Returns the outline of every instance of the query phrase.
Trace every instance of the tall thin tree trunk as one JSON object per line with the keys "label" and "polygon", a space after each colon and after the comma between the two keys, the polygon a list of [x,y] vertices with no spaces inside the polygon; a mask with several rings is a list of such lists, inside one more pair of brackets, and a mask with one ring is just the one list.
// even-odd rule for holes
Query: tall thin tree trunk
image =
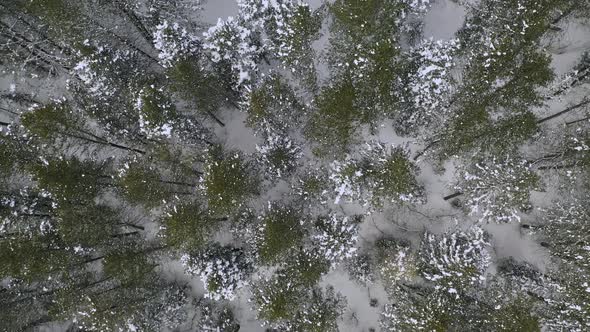
{"label": "tall thin tree trunk", "polygon": [[0,111],[1,110],[10,114],[18,116],[21,114],[15,112],[3,107],[0,107]]}
{"label": "tall thin tree trunk", "polygon": [[428,144],[425,148],[416,154],[413,159],[415,161],[420,157],[425,154],[428,150],[434,146],[439,142],[442,140],[438,139],[437,139]]}
{"label": "tall thin tree trunk", "polygon": [[566,122],[566,126],[567,126],[577,123],[589,120],[590,118],[590,117],[586,117],[584,118],[572,121]]}
{"label": "tall thin tree trunk", "polygon": [[207,114],[215,120],[215,122],[219,124],[220,126],[225,127],[225,123],[224,123],[214,114],[210,111],[206,111]]}
{"label": "tall thin tree trunk", "polygon": [[455,192],[455,193],[448,195],[444,197],[443,196],[443,200],[447,201],[447,200],[463,195],[463,193],[461,192]]}
{"label": "tall thin tree trunk", "polygon": [[537,167],[536,169],[539,170],[555,169],[556,170],[570,168],[576,166],[576,164],[566,164],[564,165],[544,166]]}
{"label": "tall thin tree trunk", "polygon": [[539,124],[545,122],[563,115],[569,112],[577,109],[588,104],[590,104],[590,98],[585,98],[583,101],[575,105],[569,107],[561,111],[541,119],[537,120],[537,124]]}
{"label": "tall thin tree trunk", "polygon": [[575,7],[575,5],[574,5],[565,10],[566,11],[561,12],[559,16],[554,19],[551,23],[552,26],[559,24],[560,21],[570,15],[574,11]]}
{"label": "tall thin tree trunk", "polygon": [[139,233],[139,231],[132,231],[134,232],[129,232],[125,233],[115,234],[111,235],[112,238],[117,238],[131,236],[140,234]]}
{"label": "tall thin tree trunk", "polygon": [[117,225],[125,226],[140,230],[145,230],[145,227],[130,223],[123,222],[125,223],[120,223]]}
{"label": "tall thin tree trunk", "polygon": [[153,42],[152,37],[149,32],[148,30],[143,23],[132,10],[125,8],[125,4],[123,4],[119,1],[116,1],[119,8],[131,22],[134,26],[140,33],[147,43],[153,46]]}
{"label": "tall thin tree trunk", "polygon": [[[168,184],[179,185],[188,187],[192,188],[196,187],[196,184],[192,184],[188,183],[175,181],[159,180],[159,182]],[[203,174],[200,172],[198,172],[198,174]]]}
{"label": "tall thin tree trunk", "polygon": [[145,151],[143,150],[138,149],[125,146],[105,140],[103,141],[92,139],[78,135],[67,133],[61,133],[61,134],[66,136],[83,140],[89,142],[101,145],[114,147],[115,148],[131,152],[135,152],[141,154],[145,154]]}

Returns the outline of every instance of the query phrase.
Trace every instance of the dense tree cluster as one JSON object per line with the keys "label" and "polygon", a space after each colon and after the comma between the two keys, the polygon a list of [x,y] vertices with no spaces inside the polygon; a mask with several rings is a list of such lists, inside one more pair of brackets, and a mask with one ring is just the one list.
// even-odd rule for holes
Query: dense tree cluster
{"label": "dense tree cluster", "polygon": [[[541,331],[590,331],[590,96],[590,49],[579,49],[578,60],[563,71],[555,45],[571,30],[589,28],[590,0],[333,0],[314,5],[303,0],[236,0],[235,15],[219,19],[211,26],[204,23],[206,0],[13,0],[0,2],[0,331],[35,331],[51,325],[71,331],[239,331],[244,324],[271,331]],[[459,29],[447,39],[434,39],[423,32],[429,11],[439,2],[452,3],[465,15]],[[509,228],[538,255],[537,259],[503,249],[500,230]],[[364,315],[379,318],[367,323]]]}

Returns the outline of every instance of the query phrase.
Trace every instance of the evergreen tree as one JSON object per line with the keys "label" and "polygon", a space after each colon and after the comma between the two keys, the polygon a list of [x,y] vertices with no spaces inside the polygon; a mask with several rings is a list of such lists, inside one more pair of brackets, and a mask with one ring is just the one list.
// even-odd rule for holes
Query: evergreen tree
{"label": "evergreen tree", "polygon": [[250,198],[258,193],[259,187],[259,180],[256,172],[251,163],[247,160],[239,153],[235,151],[224,151],[221,146],[215,146],[208,150],[207,159],[200,182],[208,203],[208,209],[213,213],[219,215],[227,215],[239,209]]}

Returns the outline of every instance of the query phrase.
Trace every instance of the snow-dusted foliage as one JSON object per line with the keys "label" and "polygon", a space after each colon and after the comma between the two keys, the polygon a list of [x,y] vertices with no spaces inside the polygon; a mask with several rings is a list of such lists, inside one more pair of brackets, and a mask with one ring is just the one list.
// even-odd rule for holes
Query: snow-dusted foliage
{"label": "snow-dusted foliage", "polygon": [[395,303],[390,304],[386,304],[380,318],[380,326],[383,331],[444,331],[450,324],[448,317],[453,314],[451,308],[448,297],[442,296],[435,292],[435,293],[420,295],[415,295],[404,292],[398,292],[395,297]]}
{"label": "snow-dusted foliage", "polygon": [[376,266],[375,269],[381,279],[386,290],[390,294],[395,294],[398,290],[398,283],[411,281],[418,273],[417,268],[416,254],[412,250],[409,244],[390,239],[380,239],[376,244],[377,253],[375,261]]}
{"label": "snow-dusted foliage", "polygon": [[451,70],[455,64],[454,55],[458,48],[458,43],[456,39],[446,41],[429,39],[425,40],[411,51],[412,57],[412,71],[408,74],[407,97],[408,108],[403,110],[399,116],[399,123],[395,129],[401,132],[407,132],[444,119],[448,114],[447,104],[451,93],[453,80],[451,76]]}
{"label": "snow-dusted foliage", "polygon": [[360,199],[362,196],[360,181],[363,175],[362,171],[358,167],[357,163],[347,155],[345,159],[341,161],[335,160],[330,165],[330,172],[329,179],[335,189],[336,196],[333,204],[339,204],[343,199],[349,202]]}
{"label": "snow-dusted foliage", "polygon": [[[590,331],[590,119],[589,114],[590,54],[569,42],[572,34],[583,43],[580,27],[590,19],[590,0],[13,0],[0,2],[0,331],[46,330],[56,326],[78,331],[176,331],[235,332],[244,330],[285,332],[412,331]],[[349,307],[338,291],[352,296]],[[554,72],[564,75],[556,83]]]}
{"label": "snow-dusted foliage", "polygon": [[[590,269],[590,246],[588,242],[588,234],[590,234],[590,215],[587,203],[587,196],[578,197],[565,195],[563,201],[556,203],[554,207],[547,211],[545,219],[540,225],[535,225],[532,229],[547,248],[558,266],[554,273],[555,279],[545,280],[539,284],[552,286],[551,299],[549,303],[557,314],[548,318],[544,325],[553,330],[584,331],[590,324],[590,318],[588,314],[590,307],[590,283],[587,276]],[[556,280],[564,280],[557,285],[552,285]],[[546,291],[543,296],[547,297]]]}
{"label": "snow-dusted foliage", "polygon": [[474,227],[466,231],[457,231],[440,235],[426,233],[422,241],[419,254],[422,273],[424,278],[434,283],[436,289],[442,289],[458,299],[460,294],[471,286],[480,285],[484,280],[484,274],[490,263],[491,257],[488,251],[489,244],[484,231],[478,227]]}
{"label": "snow-dusted foliage", "polygon": [[244,254],[240,249],[229,247],[222,247],[217,245],[209,248],[202,254],[195,256],[185,254],[181,257],[181,261],[188,274],[194,275],[198,275],[203,283],[205,290],[204,298],[215,300],[215,301],[226,300],[230,301],[234,299],[238,290],[248,284],[247,280],[251,267]]}
{"label": "snow-dusted foliage", "polygon": [[536,231],[545,242],[549,244],[549,250],[552,255],[563,259],[571,263],[585,268],[590,269],[590,244],[585,241],[590,233],[590,211],[586,203],[588,198],[577,199],[570,197],[567,201],[557,203],[552,209],[548,211],[546,219],[542,225],[534,227]]}
{"label": "snow-dusted foliage", "polygon": [[259,38],[249,25],[245,22],[238,18],[229,17],[224,21],[219,19],[216,25],[210,28],[204,35],[204,41],[203,46],[204,50],[210,54],[213,62],[225,61],[229,63],[236,76],[236,83],[238,87],[248,84],[258,70],[257,62],[264,50],[258,41]]}
{"label": "snow-dusted foliage", "polygon": [[371,191],[371,201],[374,206],[380,206],[386,202],[414,202],[422,200],[424,194],[422,186],[418,183],[416,179],[419,169],[414,163],[409,160],[408,152],[400,146],[393,146],[389,147],[382,143],[375,141],[365,144],[365,150],[362,151],[362,162],[363,172],[366,178],[365,186]]}
{"label": "snow-dusted foliage", "polygon": [[198,323],[198,331],[209,332],[217,332],[226,331],[231,332],[238,331],[240,327],[231,309],[228,305],[217,302],[208,302],[203,305],[201,312],[201,316]]}
{"label": "snow-dusted foliage", "polygon": [[163,21],[154,28],[153,39],[154,47],[159,51],[158,58],[162,66],[169,69],[175,61],[198,51],[200,44],[198,37],[193,35],[183,28],[177,23],[170,23],[167,21]]}
{"label": "snow-dusted foliage", "polygon": [[181,326],[186,320],[188,316],[186,308],[188,301],[185,289],[173,285],[169,285],[151,301],[144,311],[140,311],[136,314],[136,318],[130,320],[127,327],[136,326],[138,331],[145,331],[143,330],[154,331],[164,329],[175,329]]}
{"label": "snow-dusted foliage", "polygon": [[241,208],[250,197],[257,192],[259,186],[257,172],[243,154],[235,150],[224,151],[221,146],[213,146],[208,152],[205,167],[199,180],[199,184],[198,188],[206,195],[208,202],[208,207],[214,214],[228,214]]}
{"label": "snow-dusted foliage", "polygon": [[501,158],[494,157],[488,162],[478,162],[468,166],[459,172],[461,180],[455,187],[457,191],[462,192],[465,197],[465,204],[470,214],[480,216],[482,220],[500,222],[520,221],[519,212],[528,210],[531,206],[529,199],[531,191],[540,189],[540,179],[530,168],[529,163],[525,160],[509,157]]}
{"label": "snow-dusted foliage", "polygon": [[287,81],[275,73],[270,73],[263,78],[258,84],[249,88],[244,91],[244,107],[248,113],[248,125],[256,129],[268,126],[275,128],[291,127],[296,123],[302,112],[302,106],[292,88]]}
{"label": "snow-dusted foliage", "polygon": [[358,230],[360,221],[354,217],[341,216],[334,214],[324,218],[320,217],[316,222],[316,226],[319,231],[311,238],[315,242],[320,253],[332,264],[336,264],[346,259],[350,259],[356,255],[357,247]]}
{"label": "snow-dusted foliage", "polygon": [[296,280],[291,280],[288,275],[279,271],[274,277],[262,280],[259,286],[253,289],[253,297],[252,301],[258,312],[258,318],[264,326],[283,331],[337,331],[337,319],[342,313],[345,302],[344,297],[334,291],[332,287],[322,289],[316,286],[312,287],[307,287],[301,284]]}
{"label": "snow-dusted foliage", "polygon": [[161,88],[157,89],[154,85],[141,89],[138,93],[136,98],[135,109],[139,115],[139,131],[148,138],[158,137],[171,137],[172,131],[174,127],[175,114],[173,106],[164,96],[164,90]]}
{"label": "snow-dusted foliage", "polygon": [[300,246],[304,236],[305,228],[303,227],[307,222],[305,217],[301,215],[301,211],[297,208],[292,206],[283,206],[279,204],[268,202],[268,208],[262,215],[258,217],[259,223],[251,240],[253,246],[256,250],[258,258],[263,264],[276,264],[283,261],[285,257],[289,256]]}
{"label": "snow-dusted foliage", "polygon": [[87,88],[89,92],[95,97],[100,99],[113,97],[117,92],[117,80],[121,79],[118,76],[122,70],[121,66],[126,66],[128,61],[132,58],[132,51],[121,49],[113,49],[109,46],[87,40],[82,43],[84,48],[83,52],[79,51],[78,57],[77,61],[73,67],[73,73]]}
{"label": "snow-dusted foliage", "polygon": [[[0,194],[0,237],[6,238],[13,234],[19,233],[22,234],[34,234],[39,232],[43,235],[48,235],[55,226],[55,220],[45,217],[46,212],[51,211],[57,207],[57,203],[52,198],[52,194],[46,190],[35,192],[29,188],[25,188],[17,192],[13,192],[7,191]],[[30,221],[29,216],[40,216],[41,219],[34,218]]]}
{"label": "snow-dusted foliage", "polygon": [[415,178],[419,170],[408,158],[406,151],[400,147],[388,147],[378,142],[373,141],[365,145],[358,158],[352,158],[348,154],[344,160],[336,160],[331,163],[331,170],[329,178],[333,184],[336,195],[334,203],[338,204],[344,198],[347,202],[358,201],[365,205],[370,203],[373,207],[380,208],[386,203],[405,202],[413,202],[421,200],[423,196],[423,189]]}
{"label": "snow-dusted foliage", "polygon": [[258,72],[258,63],[263,57],[267,61],[266,54],[272,54],[288,65],[293,66],[293,72],[301,62],[306,61],[306,65],[313,65],[313,61],[309,60],[309,56],[312,51],[309,45],[309,39],[320,26],[311,22],[311,14],[307,5],[300,0],[268,1],[238,0],[238,15],[224,20],[219,19],[216,25],[212,27],[204,34],[205,42],[202,47],[209,52],[213,62],[226,61],[230,64],[236,78],[237,87],[249,86]]}
{"label": "snow-dusted foliage", "polygon": [[256,149],[265,168],[266,172],[270,174],[271,178],[283,178],[291,174],[296,169],[298,161],[302,156],[301,148],[286,135],[284,133],[273,130],[268,124],[264,133],[264,140],[262,145],[257,145]]}
{"label": "snow-dusted foliage", "polygon": [[370,255],[366,253],[360,253],[345,262],[345,268],[348,272],[351,278],[356,281],[363,285],[369,285],[375,281],[375,273],[372,260]]}
{"label": "snow-dusted foliage", "polygon": [[410,9],[410,12],[415,13],[423,13],[427,12],[433,2],[433,0],[405,0]]}
{"label": "snow-dusted foliage", "polygon": [[314,200],[323,205],[327,203],[326,199],[328,191],[325,189],[329,187],[329,181],[325,169],[321,168],[314,168],[310,169],[305,169],[302,171],[298,172],[297,176],[292,183],[291,187],[294,192],[301,200],[306,201]]}
{"label": "snow-dusted foliage", "polygon": [[333,287],[328,287],[324,290],[318,289],[314,289],[303,304],[294,319],[290,331],[316,331],[335,332],[340,331],[338,327],[338,319],[342,314],[345,308],[346,300],[343,296],[335,292]]}
{"label": "snow-dusted foliage", "polygon": [[289,327],[288,321],[294,316],[300,301],[305,293],[300,289],[299,285],[288,280],[286,275],[282,274],[278,274],[272,278],[264,278],[258,287],[252,287],[253,297],[251,301],[255,306],[258,313],[258,317],[265,326],[279,326],[288,329]]}

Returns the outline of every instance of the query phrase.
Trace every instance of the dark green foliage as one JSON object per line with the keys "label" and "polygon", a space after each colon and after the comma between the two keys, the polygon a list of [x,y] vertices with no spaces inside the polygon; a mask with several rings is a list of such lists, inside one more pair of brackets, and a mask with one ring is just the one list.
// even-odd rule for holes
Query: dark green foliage
{"label": "dark green foliage", "polygon": [[[542,105],[544,101],[539,89],[548,85],[554,78],[550,56],[538,49],[539,40],[548,29],[552,16],[559,7],[559,1],[547,0],[545,1],[505,2],[498,4],[493,1],[482,1],[469,17],[465,26],[459,33],[463,52],[469,56],[461,86],[451,104],[456,110],[455,116],[449,120],[441,135],[441,155],[444,160],[453,155],[466,153],[478,149],[497,154],[501,154],[513,149],[536,133],[536,125],[530,107]],[[507,26],[506,21],[515,22]]]}
{"label": "dark green foliage", "polygon": [[274,128],[292,127],[296,127],[300,122],[305,110],[303,106],[290,86],[278,75],[274,74],[268,76],[260,85],[248,93],[247,98],[248,125],[258,129],[264,129],[265,126],[270,126]]}
{"label": "dark green foliage", "polygon": [[161,204],[172,196],[173,192],[167,188],[160,178],[160,174],[155,170],[140,164],[135,163],[129,165],[128,169],[126,169],[120,181],[120,186],[125,196],[131,203],[142,204],[148,208],[152,208],[160,204]]}
{"label": "dark green foliage", "polygon": [[162,219],[162,225],[165,227],[164,232],[164,242],[173,249],[181,250],[184,252],[192,252],[203,248],[212,232],[215,231],[222,219],[209,216],[205,210],[197,203],[184,203],[186,204],[177,205],[167,211],[165,215]]}
{"label": "dark green foliage", "polygon": [[178,119],[178,115],[170,100],[162,89],[156,89],[153,84],[152,86],[147,86],[142,89],[138,98],[140,99],[140,113],[146,126],[156,127],[176,121]]}
{"label": "dark green foliage", "polygon": [[140,250],[132,248],[126,248],[119,250],[115,250],[106,255],[103,260],[103,267],[105,275],[116,278],[120,282],[122,286],[134,286],[149,281],[149,278],[156,264],[151,263],[148,256]]}
{"label": "dark green foliage", "polygon": [[514,331],[520,331],[541,332],[541,326],[540,319],[532,314],[532,298],[517,298],[495,310],[491,309],[486,310],[482,321],[482,326],[487,326],[488,329],[495,331],[509,332]]}
{"label": "dark green foliage", "polygon": [[303,239],[304,231],[301,222],[303,220],[298,211],[288,207],[272,207],[262,218],[262,228],[259,237],[258,252],[260,259],[263,264],[274,264],[279,262],[297,247]]}
{"label": "dark green foliage", "polygon": [[14,155],[15,151],[12,149],[11,142],[7,139],[2,139],[0,142],[0,177],[4,177],[11,174],[16,162]]}
{"label": "dark green foliage", "polygon": [[175,64],[168,72],[171,80],[171,89],[188,102],[199,112],[208,113],[216,113],[220,106],[224,104],[228,95],[222,83],[217,76],[206,71],[201,64],[190,59],[182,59]]}
{"label": "dark green foliage", "polygon": [[32,0],[27,2],[24,6],[26,12],[42,19],[43,22],[47,24],[51,33],[59,36],[71,38],[75,40],[82,41],[82,34],[84,30],[82,23],[83,16],[81,10],[81,3],[77,1],[61,0]]}
{"label": "dark green foliage", "polygon": [[[361,170],[365,179],[372,191],[372,201],[375,206],[382,206],[383,202],[402,201],[414,201],[420,198],[423,194],[423,190],[417,181],[416,177],[420,169],[409,160],[407,153],[404,149],[398,147],[390,149],[378,149],[374,150],[361,161]],[[380,160],[376,163],[374,160]]]}
{"label": "dark green foliage", "polygon": [[52,272],[62,270],[69,263],[70,255],[65,249],[62,249],[60,242],[53,234],[36,234],[26,237],[14,237],[0,240],[0,275],[3,278],[10,277],[22,279],[28,282],[38,281],[43,279]]}
{"label": "dark green foliage", "polygon": [[71,109],[63,104],[51,104],[44,107],[39,108],[31,112],[24,114],[21,118],[21,122],[29,131],[43,139],[50,139],[58,135],[68,133],[72,128],[76,128],[78,124],[74,117]]}
{"label": "dark green foliage", "polygon": [[472,151],[482,151],[482,152],[500,156],[508,152],[515,150],[518,146],[534,136],[538,130],[537,119],[532,112],[527,111],[522,113],[511,115],[492,121],[487,113],[481,108],[475,108],[463,113],[459,113],[451,122],[447,128],[443,130],[442,141],[436,145],[442,146],[439,149],[439,155],[444,158]]}
{"label": "dark green foliage", "polygon": [[332,33],[330,55],[330,63],[337,79],[350,80],[355,93],[354,102],[359,111],[359,120],[363,123],[374,125],[385,116],[391,116],[395,111],[394,107],[397,101],[397,97],[394,90],[401,75],[399,63],[400,59],[400,48],[398,44],[400,32],[399,26],[404,17],[407,6],[404,1],[392,0],[340,0],[329,6],[330,10],[334,18],[331,28]]}
{"label": "dark green foliage", "polygon": [[382,35],[387,35],[397,30],[396,21],[401,18],[403,11],[407,6],[403,1],[393,0],[337,0],[330,6],[330,10],[334,17],[340,29],[344,30],[349,34],[360,37],[367,36],[371,36],[378,33]]}
{"label": "dark green foliage", "polygon": [[298,331],[321,332],[335,332],[339,331],[337,322],[344,310],[346,302],[344,297],[339,294],[336,294],[333,288],[329,287],[326,290],[312,289],[311,294],[302,307],[297,313],[293,322],[293,330]]}
{"label": "dark green foliage", "polygon": [[297,253],[287,258],[284,270],[285,275],[294,283],[301,285],[303,287],[312,287],[318,283],[322,276],[328,272],[330,268],[330,262],[320,255],[318,253],[304,250],[300,250]]}
{"label": "dark green foliage", "polygon": [[58,159],[50,160],[45,163],[31,165],[31,170],[34,175],[39,187],[48,191],[54,195],[56,199],[68,201],[71,203],[78,202],[86,203],[92,200],[108,182],[109,177],[106,173],[106,163],[99,164],[91,160],[80,160],[76,158],[62,159]]}
{"label": "dark green foliage", "polygon": [[355,92],[350,80],[346,80],[336,85],[324,88],[320,93],[315,102],[316,109],[307,124],[306,131],[306,135],[311,141],[317,145],[315,152],[318,155],[337,155],[346,152],[352,144],[356,141],[355,136],[359,123],[359,117],[360,111],[355,104]]}
{"label": "dark green foliage", "polygon": [[219,146],[215,146],[210,149],[207,162],[203,176],[203,184],[208,203],[208,208],[213,214],[220,215],[227,215],[236,211],[250,198],[254,195],[258,194],[259,186],[259,181],[258,176],[253,168],[250,164],[240,153],[233,151],[225,151]]}
{"label": "dark green foliage", "polygon": [[71,246],[80,246],[86,248],[98,248],[102,246],[108,246],[112,241],[113,237],[118,233],[121,228],[122,223],[119,215],[114,209],[108,206],[91,204],[78,206],[65,203],[61,205],[58,209],[59,222],[57,224],[58,231],[64,244]]}
{"label": "dark green foliage", "polygon": [[299,198],[305,202],[309,200],[318,201],[322,201],[322,194],[325,189],[329,186],[327,174],[325,174],[325,170],[321,169],[313,169],[309,170],[305,170],[296,180],[295,184],[292,185],[295,191]]}
{"label": "dark green foliage", "polygon": [[254,302],[258,307],[258,315],[260,319],[272,322],[278,322],[293,319],[305,293],[302,289],[289,285],[287,280],[280,275],[266,282],[258,289],[258,293],[255,297]]}
{"label": "dark green foliage", "polygon": [[298,283],[298,280],[289,275],[279,271],[270,279],[260,284],[255,292],[253,301],[258,310],[258,318],[264,321],[267,325],[292,329],[298,331],[337,331],[336,321],[342,313],[345,300],[340,294],[336,294],[330,286],[325,291],[316,286],[306,286]]}
{"label": "dark green foliage", "polygon": [[279,51],[277,55],[279,59],[295,76],[301,80],[305,87],[313,91],[317,88],[317,77],[314,59],[315,53],[312,47],[312,42],[319,37],[323,16],[321,10],[312,12],[310,6],[305,3],[294,3],[288,13],[280,15],[283,22],[276,22],[275,17],[267,22],[266,30],[274,44],[278,46]]}

